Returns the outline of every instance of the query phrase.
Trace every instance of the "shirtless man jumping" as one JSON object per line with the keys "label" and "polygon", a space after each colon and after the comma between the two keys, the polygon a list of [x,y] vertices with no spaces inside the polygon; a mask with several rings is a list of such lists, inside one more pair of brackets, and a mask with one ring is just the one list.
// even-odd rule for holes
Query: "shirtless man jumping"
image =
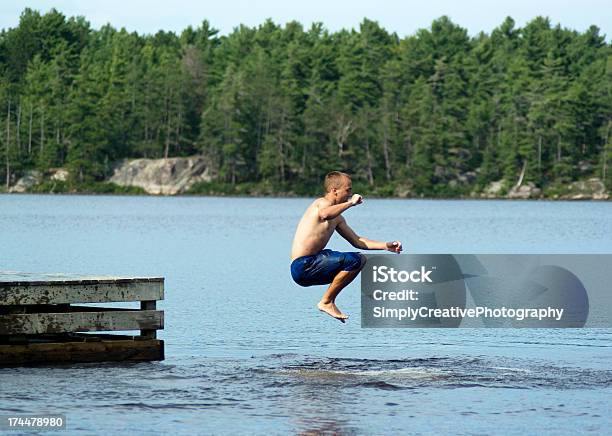
{"label": "shirtless man jumping", "polygon": [[366,256],[355,252],[340,252],[324,249],[335,230],[353,246],[360,249],[375,250],[387,250],[399,254],[403,249],[400,241],[384,242],[374,241],[358,235],[351,229],[341,214],[351,207],[361,204],[363,200],[361,195],[352,193],[352,183],[349,175],[336,171],[327,174],[324,183],[325,195],[315,200],[306,210],[297,227],[292,246],[291,274],[294,281],[301,286],[330,284],[317,306],[322,311],[344,323],[348,316],[342,313],[335,304],[335,300],[341,290],[354,280],[365,265]]}

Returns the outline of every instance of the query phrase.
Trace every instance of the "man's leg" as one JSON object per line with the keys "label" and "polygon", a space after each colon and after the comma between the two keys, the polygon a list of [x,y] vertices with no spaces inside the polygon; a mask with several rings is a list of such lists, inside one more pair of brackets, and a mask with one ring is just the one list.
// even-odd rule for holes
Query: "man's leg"
{"label": "man's leg", "polygon": [[365,265],[366,261],[366,257],[360,254],[361,262],[357,269],[350,271],[340,271],[334,278],[321,300],[317,305],[318,309],[327,313],[331,316],[338,319],[343,322],[349,317],[342,313],[335,304],[335,299],[341,291],[343,289],[356,278]]}

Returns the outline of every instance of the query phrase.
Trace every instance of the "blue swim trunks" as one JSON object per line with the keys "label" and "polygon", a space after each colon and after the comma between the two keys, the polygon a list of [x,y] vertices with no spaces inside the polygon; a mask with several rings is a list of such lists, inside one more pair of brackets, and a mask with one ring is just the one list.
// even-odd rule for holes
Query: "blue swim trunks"
{"label": "blue swim trunks", "polygon": [[317,254],[299,257],[292,262],[291,267],[291,274],[294,281],[301,286],[308,286],[328,284],[332,282],[335,276],[341,271],[353,271],[359,269],[361,265],[361,255],[356,252],[339,252],[325,249]]}

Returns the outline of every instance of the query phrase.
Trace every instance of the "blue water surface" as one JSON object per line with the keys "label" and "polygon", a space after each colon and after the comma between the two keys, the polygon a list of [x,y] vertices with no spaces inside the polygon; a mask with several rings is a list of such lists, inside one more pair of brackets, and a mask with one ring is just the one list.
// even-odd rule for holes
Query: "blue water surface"
{"label": "blue water surface", "polygon": [[[314,309],[324,287],[300,288],[289,279],[290,247],[295,227],[310,199],[1,195],[0,200],[0,270],[166,277],[166,299],[158,305],[165,311],[165,330],[158,335],[167,342],[165,362],[78,365],[0,369],[0,414],[65,414],[70,431],[82,434],[150,434],[154,432],[181,434],[375,434],[449,432],[463,434],[501,433],[518,434],[548,432],[563,434],[608,432],[612,424],[612,330],[606,329],[362,329],[359,322],[360,300],[358,282],[352,284],[339,296],[338,305],[352,317],[343,325]],[[379,240],[400,239],[408,253],[612,253],[612,202],[374,200],[366,199],[364,204],[346,211],[345,218],[357,233]],[[347,242],[334,235],[329,248],[352,251]]]}

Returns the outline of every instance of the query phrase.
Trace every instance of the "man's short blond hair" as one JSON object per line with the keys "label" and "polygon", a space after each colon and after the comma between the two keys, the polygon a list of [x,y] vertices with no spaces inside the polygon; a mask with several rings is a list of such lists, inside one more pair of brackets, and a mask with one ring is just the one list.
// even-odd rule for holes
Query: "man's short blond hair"
{"label": "man's short blond hair", "polygon": [[337,171],[332,171],[326,175],[324,182],[324,189],[325,193],[330,192],[333,188],[338,189],[343,185],[344,178],[351,179],[349,175],[343,172]]}

